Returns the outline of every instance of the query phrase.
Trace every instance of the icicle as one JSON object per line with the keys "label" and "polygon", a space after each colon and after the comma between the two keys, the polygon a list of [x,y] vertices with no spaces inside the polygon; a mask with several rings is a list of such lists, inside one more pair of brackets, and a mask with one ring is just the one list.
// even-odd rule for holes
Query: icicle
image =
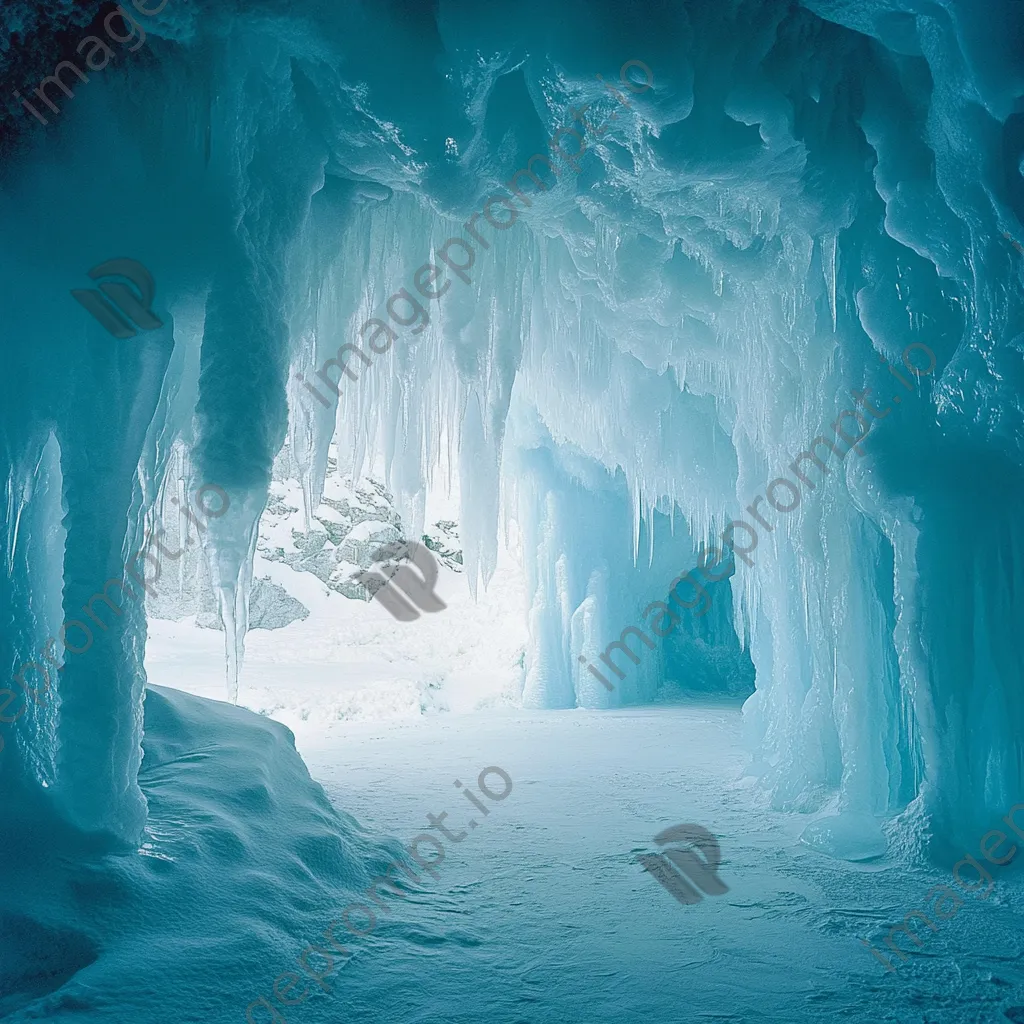
{"label": "icicle", "polygon": [[637,477],[630,475],[630,487],[632,495],[633,529],[633,541],[632,550],[634,566],[638,565],[640,530],[642,516],[641,509],[642,496],[640,482]]}
{"label": "icicle", "polygon": [[648,565],[649,569],[654,563],[655,529],[654,504],[648,503],[647,519],[648,523],[649,542]]}
{"label": "icicle", "polygon": [[837,236],[835,232],[830,232],[825,235],[821,242],[822,256],[822,266],[826,282],[828,298],[833,321],[833,331],[837,331],[836,280]]}

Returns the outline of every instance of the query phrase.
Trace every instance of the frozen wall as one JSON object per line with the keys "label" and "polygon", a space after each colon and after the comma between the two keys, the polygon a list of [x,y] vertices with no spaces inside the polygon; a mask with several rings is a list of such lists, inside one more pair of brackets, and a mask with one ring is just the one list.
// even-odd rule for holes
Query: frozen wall
{"label": "frozen wall", "polygon": [[[1021,6],[1009,0],[904,1],[524,2],[508,8],[474,2],[170,3],[137,18],[148,39],[116,44],[116,60],[60,101],[48,127],[12,99],[2,177],[3,442],[7,467],[3,655],[15,672],[137,546],[174,438],[188,442],[198,478],[228,492],[231,508],[204,533],[228,640],[229,681],[243,658],[252,549],[274,458],[289,431],[311,502],[319,495],[333,431],[356,469],[382,451],[402,516],[417,530],[441,445],[459,451],[465,564],[471,587],[488,581],[504,516],[516,516],[527,539],[531,643],[524,700],[537,706],[608,706],[656,698],[674,662],[754,663],[757,690],[745,707],[757,774],[776,807],[895,814],[919,796],[939,835],[970,832],[1021,789],[1020,549],[1013,527],[1021,484],[1021,253],[1024,211]],[[55,798],[76,824],[134,836],[142,813],[134,783],[141,717],[140,617],[128,614],[62,673],[54,699],[5,724],[0,789],[23,803]],[[109,338],[67,295],[93,265],[122,254],[143,262],[155,277],[162,330],[128,341]],[[3,58],[25,97],[50,70],[37,39],[82,37],[59,9],[42,24],[16,4],[7,19],[32,39]],[[666,613],[654,606],[697,561],[716,576],[711,609],[689,581]],[[838,444],[823,460],[792,463],[821,434]],[[746,560],[702,551],[725,531]],[[607,647],[638,626],[634,660]]]}

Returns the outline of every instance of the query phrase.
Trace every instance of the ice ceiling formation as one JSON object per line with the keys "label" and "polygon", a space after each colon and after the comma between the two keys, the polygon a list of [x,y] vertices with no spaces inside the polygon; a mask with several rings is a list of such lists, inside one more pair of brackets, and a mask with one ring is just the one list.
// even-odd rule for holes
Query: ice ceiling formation
{"label": "ice ceiling formation", "polygon": [[[523,0],[511,7],[468,0],[222,3],[169,0],[153,15],[126,6],[147,37],[91,53],[87,84],[65,71],[73,99],[50,87],[59,110],[46,128],[9,97],[2,174],[3,445],[7,464],[2,649],[13,676],[137,550],[175,439],[189,443],[198,485],[212,482],[230,494],[230,509],[204,532],[234,657],[243,653],[250,558],[275,455],[290,436],[311,502],[320,494],[332,437],[359,468],[380,451],[411,535],[422,528],[425,492],[442,450],[458,451],[466,576],[486,586],[504,522],[514,516],[523,532],[530,602],[525,703],[540,707],[611,706],[655,700],[665,668],[700,673],[713,661],[756,669],[756,692],[744,708],[757,772],[775,807],[885,816],[923,807],[937,835],[972,834],[1020,793],[1022,550],[1014,532],[1021,488],[1022,278],[1024,115],[1020,57],[1024,6],[1011,0],[701,0]],[[79,827],[136,839],[145,811],[137,779],[143,682],[141,612],[133,606],[101,631],[87,660],[50,648],[54,700],[36,703],[5,728],[0,789],[12,808],[47,804]],[[867,388],[886,416],[785,515],[767,508],[753,565],[711,586],[712,610],[701,618],[683,610],[677,630],[604,688],[586,668],[671,585],[748,505]],[[45,15],[17,2],[5,7],[5,80],[25,97],[54,68],[55,41],[85,68],[77,41],[102,32],[109,6],[61,4]],[[68,295],[103,260],[131,256],[153,273],[160,330],[112,340]],[[905,391],[890,372],[913,342],[928,346],[937,364]],[[518,196],[504,184],[530,165],[545,187],[521,176]]]}

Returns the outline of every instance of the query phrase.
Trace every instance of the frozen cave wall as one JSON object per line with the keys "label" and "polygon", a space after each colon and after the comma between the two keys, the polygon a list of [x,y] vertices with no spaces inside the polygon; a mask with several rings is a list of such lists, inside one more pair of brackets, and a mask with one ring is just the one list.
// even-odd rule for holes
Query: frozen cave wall
{"label": "frozen cave wall", "polygon": [[[476,0],[138,3],[142,31],[64,99],[46,127],[8,97],[0,178],[3,441],[7,470],[1,648],[14,676],[108,578],[119,580],[144,531],[175,441],[189,446],[197,486],[210,481],[230,494],[230,510],[202,535],[234,676],[243,657],[253,552],[275,457],[288,436],[311,509],[319,501],[332,436],[356,474],[381,452],[402,521],[421,533],[426,489],[443,450],[458,451],[463,555],[470,587],[488,583],[503,522],[517,518],[526,539],[530,634],[524,701],[539,707],[609,706],[655,699],[671,672],[702,657],[757,674],[745,711],[756,772],[775,807],[886,815],[923,807],[937,836],[971,833],[1022,789],[1021,555],[1014,528],[1021,486],[1021,252],[1024,210],[1023,6],[1010,0],[693,0],[524,0],[510,9]],[[145,811],[137,786],[142,690],[142,612],[135,606],[96,630],[93,650],[72,654],[73,632],[49,649],[49,693],[34,692],[2,734],[0,798],[16,809],[47,802],[75,826],[135,840]],[[624,628],[654,619],[674,577],[709,561],[706,549],[769,485],[842,415],[871,431],[851,450],[844,442],[784,515],[761,501],[758,548],[713,584],[712,611],[689,613],[607,689],[588,668]],[[5,78],[30,91],[110,10],[101,4],[35,6],[18,1],[3,8]],[[92,267],[118,255],[140,260],[156,280],[160,330],[114,340],[68,296]],[[464,239],[443,298],[391,300],[457,235]],[[557,174],[514,195],[503,185],[537,153],[557,160]],[[911,344],[935,354],[927,373],[904,365]],[[349,374],[316,372],[348,345]],[[374,315],[395,328],[391,337],[359,330]]]}

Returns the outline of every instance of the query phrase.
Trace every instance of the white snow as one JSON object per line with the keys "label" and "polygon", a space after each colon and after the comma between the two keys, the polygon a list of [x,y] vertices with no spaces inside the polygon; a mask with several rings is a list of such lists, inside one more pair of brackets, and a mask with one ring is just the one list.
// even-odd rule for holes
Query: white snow
{"label": "white snow", "polygon": [[[402,717],[445,710],[462,711],[518,703],[522,685],[521,657],[526,638],[522,615],[522,578],[506,552],[479,605],[469,596],[463,576],[440,565],[437,591],[448,607],[410,622],[396,622],[379,602],[352,600],[331,591],[313,575],[256,555],[254,575],[268,575],[311,610],[309,617],[277,630],[254,629],[248,633],[238,703],[260,713],[271,714],[301,737],[309,730],[345,720]],[[146,664],[151,684],[188,687],[189,692],[219,700],[224,698],[223,632],[196,627],[191,621],[150,620]]]}

